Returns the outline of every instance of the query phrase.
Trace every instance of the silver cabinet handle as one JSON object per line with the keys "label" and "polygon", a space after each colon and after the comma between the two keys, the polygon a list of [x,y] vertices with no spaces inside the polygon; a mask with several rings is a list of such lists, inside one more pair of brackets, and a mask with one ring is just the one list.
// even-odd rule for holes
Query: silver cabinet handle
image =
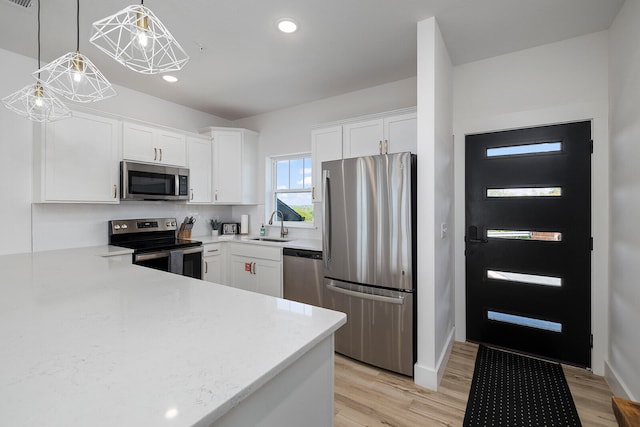
{"label": "silver cabinet handle", "polygon": [[389,144],[388,140],[384,140],[385,144],[385,154],[388,154]]}
{"label": "silver cabinet handle", "polygon": [[251,270],[252,274],[254,274],[255,276],[256,272],[256,264],[254,261],[252,264],[252,272]]}
{"label": "silver cabinet handle", "polygon": [[214,196],[215,201],[219,200],[218,199],[218,192],[216,189]]}
{"label": "silver cabinet handle", "polygon": [[194,193],[193,188],[190,189],[191,195],[190,200],[193,200],[194,198]]}
{"label": "silver cabinet handle", "polygon": [[212,249],[207,251],[209,253],[214,253],[219,251],[219,249]]}
{"label": "silver cabinet handle", "polygon": [[382,140],[380,140],[379,143],[379,154],[382,154]]}
{"label": "silver cabinet handle", "polygon": [[154,147],[154,161],[158,160],[157,159],[158,149]]}
{"label": "silver cabinet handle", "polygon": [[208,272],[208,263],[209,262],[205,261],[205,272],[203,273],[207,274]]}
{"label": "silver cabinet handle", "polygon": [[326,288],[330,291],[347,295],[362,299],[370,300],[389,303],[403,305],[405,297],[401,296],[396,298],[394,297],[388,297],[377,295],[359,292],[347,289],[342,288],[331,284],[325,284]]}
{"label": "silver cabinet handle", "polygon": [[117,185],[113,185],[113,198],[116,199],[117,197]]}
{"label": "silver cabinet handle", "polygon": [[159,161],[162,161],[162,155],[163,157],[162,152],[162,148],[160,148],[159,151],[160,154]]}

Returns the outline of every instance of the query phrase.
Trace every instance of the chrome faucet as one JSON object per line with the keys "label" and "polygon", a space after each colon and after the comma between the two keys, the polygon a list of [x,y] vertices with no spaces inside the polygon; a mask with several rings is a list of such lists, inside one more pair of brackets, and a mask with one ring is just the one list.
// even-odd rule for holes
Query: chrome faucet
{"label": "chrome faucet", "polygon": [[[274,211],[273,211],[268,222],[269,225],[273,225],[273,216],[279,213],[281,218],[281,229],[280,234],[281,238],[285,238],[288,234],[288,229],[284,228],[284,216],[282,212],[278,210]],[[276,218],[277,220],[277,215]]]}

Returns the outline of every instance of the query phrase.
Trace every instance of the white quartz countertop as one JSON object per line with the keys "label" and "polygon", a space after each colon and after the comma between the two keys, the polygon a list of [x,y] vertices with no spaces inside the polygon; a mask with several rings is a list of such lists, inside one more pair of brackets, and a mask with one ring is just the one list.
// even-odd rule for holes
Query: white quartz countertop
{"label": "white quartz countertop", "polygon": [[223,242],[236,242],[268,246],[272,246],[284,248],[301,249],[317,251],[322,251],[322,241],[317,239],[279,239],[278,237],[268,236],[268,238],[277,241],[271,241],[255,240],[260,238],[260,236],[254,235],[215,236],[207,235],[209,236],[196,236],[192,237],[192,240],[200,241],[204,244]]}
{"label": "white quartz countertop", "polygon": [[207,426],[228,411],[345,323],[345,314],[158,271],[100,256],[121,255],[120,250],[101,247],[71,250],[0,256],[0,424],[10,426]]}

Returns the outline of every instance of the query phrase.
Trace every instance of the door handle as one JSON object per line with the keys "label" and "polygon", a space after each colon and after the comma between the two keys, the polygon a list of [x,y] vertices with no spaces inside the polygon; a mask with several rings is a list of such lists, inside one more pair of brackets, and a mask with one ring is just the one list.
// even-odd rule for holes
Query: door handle
{"label": "door handle", "polygon": [[159,161],[162,161],[162,148],[160,148],[159,151],[160,155],[159,157]]}
{"label": "door handle", "polygon": [[154,161],[158,160],[157,159],[158,149],[154,147]]}
{"label": "door handle", "polygon": [[330,175],[329,170],[323,170],[324,182],[324,193],[323,197],[324,201],[323,208],[323,217],[324,221],[323,234],[323,249],[325,256],[325,264],[328,269],[331,258],[331,234],[332,230],[331,217],[330,180]]}
{"label": "door handle", "polygon": [[343,288],[332,284],[325,284],[326,288],[331,291],[358,298],[362,299],[382,302],[403,305],[405,300],[404,296],[394,297],[390,297],[365,293]]}
{"label": "door handle", "polygon": [[488,243],[488,239],[485,238],[478,235],[478,227],[476,226],[470,226],[468,230],[468,233],[465,239],[467,243]]}
{"label": "door handle", "polygon": [[257,263],[253,262],[251,268],[251,273],[255,275],[256,273],[256,264]]}

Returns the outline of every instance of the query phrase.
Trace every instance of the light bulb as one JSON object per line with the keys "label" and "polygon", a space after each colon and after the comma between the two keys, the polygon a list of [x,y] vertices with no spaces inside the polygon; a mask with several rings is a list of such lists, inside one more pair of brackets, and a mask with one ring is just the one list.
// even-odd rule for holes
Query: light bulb
{"label": "light bulb", "polygon": [[77,83],[81,82],[84,72],[85,68],[84,59],[78,51],[72,60],[72,67],[73,71],[72,76],[73,80]]}
{"label": "light bulb", "polygon": [[148,43],[148,38],[145,31],[143,30],[139,30],[141,31],[138,31],[137,37],[139,45],[143,48],[146,48]]}
{"label": "light bulb", "polygon": [[42,98],[43,97],[37,96],[35,98],[35,106],[39,108],[43,106],[44,104],[44,102]]}

